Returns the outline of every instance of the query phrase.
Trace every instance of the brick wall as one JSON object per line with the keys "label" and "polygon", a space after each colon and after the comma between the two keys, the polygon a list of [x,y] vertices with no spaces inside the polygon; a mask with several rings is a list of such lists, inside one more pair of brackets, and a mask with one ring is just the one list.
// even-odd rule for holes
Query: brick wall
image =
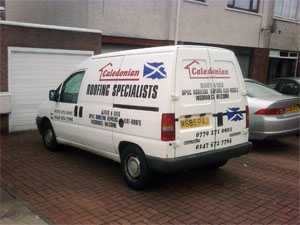
{"label": "brick wall", "polygon": [[149,39],[133,38],[120,37],[110,36],[103,36],[102,39],[103,44],[121,44],[128,45],[147,46],[152,46],[150,47],[160,46],[173,45],[174,43],[174,41],[166,40],[153,40]]}
{"label": "brick wall", "polygon": [[252,64],[250,70],[250,78],[254,79],[263,83],[266,83],[267,79],[268,66],[269,58],[269,49],[262,49],[258,48],[260,49],[254,49],[253,56]]}
{"label": "brick wall", "polygon": [[[8,52],[7,47],[26,47],[39,48],[60,49],[77,50],[94,51],[95,54],[100,54],[101,50],[102,36],[100,33],[94,33],[80,32],[59,30],[39,28],[24,27],[20,26],[15,26],[0,24],[0,84],[0,92],[4,92],[8,91]],[[8,116],[2,115],[1,116],[0,124],[2,133],[8,131]]]}

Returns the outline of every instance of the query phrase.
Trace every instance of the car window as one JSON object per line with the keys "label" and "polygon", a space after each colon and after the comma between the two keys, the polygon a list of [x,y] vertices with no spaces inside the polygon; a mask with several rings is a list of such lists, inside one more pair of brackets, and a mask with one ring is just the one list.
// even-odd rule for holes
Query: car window
{"label": "car window", "polygon": [[79,92],[80,88],[84,73],[84,71],[80,72],[79,72],[72,75],[65,81],[62,87],[62,89],[60,97],[60,102],[73,103],[77,103],[78,97]]}
{"label": "car window", "polygon": [[267,86],[273,89],[275,89],[276,85],[278,84],[279,80],[273,80],[269,82],[268,81]]}
{"label": "car window", "polygon": [[284,94],[294,95],[298,95],[299,91],[299,86],[295,81],[289,80],[282,80],[281,82],[276,89],[280,92]]}
{"label": "car window", "polygon": [[262,97],[276,95],[281,95],[281,94],[274,90],[264,85],[252,82],[245,82],[245,84],[247,91],[247,95],[250,97]]}

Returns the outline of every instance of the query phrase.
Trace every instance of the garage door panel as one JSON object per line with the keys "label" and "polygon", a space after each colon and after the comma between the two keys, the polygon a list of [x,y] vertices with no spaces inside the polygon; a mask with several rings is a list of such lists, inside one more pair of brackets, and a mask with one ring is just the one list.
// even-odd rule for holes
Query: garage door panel
{"label": "garage door panel", "polygon": [[[16,89],[12,92],[10,93],[13,94],[21,94],[25,95],[29,92],[28,91],[36,92],[40,92],[38,93],[41,94],[45,96],[46,93],[46,96],[49,90],[46,91],[45,88],[37,87],[31,87],[29,88],[14,88]],[[56,85],[55,87],[57,87]]]}
{"label": "garage door panel", "polygon": [[[12,82],[15,82],[20,83],[18,82],[25,83],[35,83],[36,79],[43,79],[43,83],[49,82],[56,83],[57,83],[57,80],[64,78],[66,78],[66,73],[68,72],[66,72],[59,75],[43,74],[39,75],[29,74],[26,76],[15,78],[12,79]],[[56,81],[53,81],[53,79],[56,79]],[[30,76],[30,78],[27,77]]]}
{"label": "garage door panel", "polygon": [[24,116],[23,120],[22,118],[21,120],[19,116],[19,118],[14,118],[14,122],[13,123],[17,125],[30,125],[35,124],[35,120],[31,118],[33,117],[31,116]]}
{"label": "garage door panel", "polygon": [[[35,84],[36,79],[41,79],[44,81],[41,83],[48,83],[52,85],[55,83],[59,83],[63,81],[67,76],[66,75],[67,72],[60,75],[50,76],[52,75],[29,75],[26,77],[27,76],[12,79],[11,81],[17,85],[21,83],[21,84],[25,83],[30,84]],[[35,78],[28,78],[28,76],[33,77]],[[56,80],[53,80],[54,79]]]}
{"label": "garage door panel", "polygon": [[[53,73],[56,74],[61,74],[69,72],[71,69],[71,72],[74,68],[74,66],[66,65],[62,64],[61,67],[65,68],[62,70],[58,67],[58,65],[46,67],[40,66],[36,66],[37,68],[32,69],[28,71],[27,69],[26,71],[26,67],[23,67],[15,68],[12,72],[13,75],[16,74],[19,76],[23,76],[38,75],[52,75]],[[80,62],[76,63],[79,64]]]}
{"label": "garage door panel", "polygon": [[[31,71],[42,71],[44,70],[57,71],[56,67],[61,67],[66,66],[66,69],[74,68],[72,66],[68,65],[69,64],[71,64],[78,63],[77,59],[76,61],[72,62],[68,61],[66,65],[66,63],[62,62],[52,63],[44,62],[46,63],[40,63]],[[26,68],[28,65],[27,66],[24,62],[24,65],[20,65],[17,67],[16,68],[17,72],[19,70],[27,69]]]}
{"label": "garage door panel", "polygon": [[22,96],[16,96],[12,99],[14,100],[14,104],[18,103],[19,104],[21,102],[25,102],[30,96],[31,101],[37,100],[40,101],[42,99],[44,99],[44,96],[34,95],[25,95],[27,96],[23,95],[24,96],[20,95]]}
{"label": "garage door panel", "polygon": [[34,109],[40,106],[41,105],[41,101],[43,101],[43,99],[38,99],[40,100],[32,100],[29,102],[25,101],[27,102],[17,101],[13,103],[15,104],[12,104],[12,107],[14,107],[14,109],[21,109],[27,107],[25,108],[29,108]]}
{"label": "garage door panel", "polygon": [[[44,66],[49,67],[54,64],[62,65],[66,62],[71,63],[75,63],[79,61],[81,60],[75,59],[75,60],[73,59],[59,58],[55,60],[48,59],[48,58],[41,62],[42,58],[34,58],[36,59],[30,58],[30,60],[35,61],[40,61],[39,64],[39,66]],[[12,62],[17,63],[19,68],[24,67],[28,64],[28,59],[25,59],[21,60],[15,60]]]}
{"label": "garage door panel", "polygon": [[27,117],[31,117],[33,112],[34,114],[36,110],[35,109],[27,110],[25,111],[20,109],[16,109],[16,112],[14,113],[15,119],[21,118],[21,120],[24,116],[24,118]]}
{"label": "garage door panel", "polygon": [[[14,105],[15,103],[15,101],[20,101],[27,102],[28,98],[30,98],[30,100],[37,100],[44,99],[45,97],[45,95],[28,95],[15,93],[13,97],[12,98],[11,97],[12,101],[11,105]],[[48,99],[48,94],[47,97]]]}
{"label": "garage door panel", "polygon": [[9,117],[10,132],[16,131],[36,129],[35,121],[38,108],[39,108],[43,101],[48,99],[49,90],[56,89],[61,82],[82,62],[94,54],[91,52],[83,51],[57,50],[21,48],[8,48],[11,49],[9,60],[9,90],[11,94],[11,109],[12,111]]}
{"label": "garage door panel", "polygon": [[28,60],[32,61],[33,60],[43,60],[42,62],[46,61],[53,62],[59,62],[61,61],[58,61],[62,59],[71,61],[82,60],[82,54],[78,54],[78,55],[70,53],[71,54],[65,53],[67,54],[62,54],[58,55],[57,53],[46,53],[36,52],[36,55],[28,54],[28,52],[14,51],[18,54],[12,59],[15,62],[28,62]]}
{"label": "garage door panel", "polygon": [[19,80],[18,84],[16,84],[15,83],[14,88],[22,90],[23,89],[27,90],[29,88],[43,88],[47,87],[46,88],[50,87],[50,88],[59,83],[60,82],[53,82],[49,80],[43,80],[43,82],[38,84],[33,80],[31,80],[31,82],[24,81],[26,82],[22,81],[24,80]]}
{"label": "garage door panel", "polygon": [[35,130],[36,129],[36,125],[30,124],[26,124],[24,125],[13,125],[14,129],[13,130],[14,132],[17,131],[31,130]]}
{"label": "garage door panel", "polygon": [[26,68],[17,68],[13,70],[12,69],[12,73],[17,73],[19,77],[20,76],[37,75],[52,75],[54,71],[55,72],[57,72],[54,74],[62,74],[70,71],[70,69],[73,70],[74,68],[74,67],[67,65],[65,65],[63,70],[61,70],[57,67],[53,68],[49,67],[50,68],[43,67],[39,68],[35,68],[35,70],[26,71]]}
{"label": "garage door panel", "polygon": [[21,119],[19,116],[19,118],[15,118],[13,122],[14,124],[21,125],[31,124],[35,124],[35,120],[33,119],[31,118],[33,117],[28,116]]}
{"label": "garage door panel", "polygon": [[13,116],[18,117],[22,114],[22,115],[31,114],[36,112],[36,109],[34,108],[28,108],[30,109],[24,108],[16,108],[14,113]]}

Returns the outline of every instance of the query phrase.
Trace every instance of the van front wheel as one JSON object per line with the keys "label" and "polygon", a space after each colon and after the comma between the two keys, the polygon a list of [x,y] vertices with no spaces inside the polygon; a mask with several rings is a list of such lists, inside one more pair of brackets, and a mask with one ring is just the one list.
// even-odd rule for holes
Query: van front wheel
{"label": "van front wheel", "polygon": [[150,182],[151,174],[151,172],[148,166],[146,161],[145,156],[141,149],[136,146],[131,145],[126,147],[125,148],[121,154],[121,168],[122,174],[128,186],[136,190],[142,190],[148,187]]}
{"label": "van front wheel", "polygon": [[42,134],[43,138],[43,142],[46,149],[50,151],[57,151],[58,149],[58,145],[54,131],[50,122],[46,122],[43,127]]}

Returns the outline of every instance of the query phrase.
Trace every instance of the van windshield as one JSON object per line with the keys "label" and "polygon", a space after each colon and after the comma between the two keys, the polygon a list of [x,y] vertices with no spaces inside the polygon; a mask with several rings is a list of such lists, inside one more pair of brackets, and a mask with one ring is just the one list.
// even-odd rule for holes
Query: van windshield
{"label": "van windshield", "polygon": [[277,95],[277,96],[281,95],[280,93],[262,84],[260,84],[252,82],[245,81],[246,91],[247,89],[247,94],[248,96],[253,98],[257,97],[261,97],[272,96]]}

